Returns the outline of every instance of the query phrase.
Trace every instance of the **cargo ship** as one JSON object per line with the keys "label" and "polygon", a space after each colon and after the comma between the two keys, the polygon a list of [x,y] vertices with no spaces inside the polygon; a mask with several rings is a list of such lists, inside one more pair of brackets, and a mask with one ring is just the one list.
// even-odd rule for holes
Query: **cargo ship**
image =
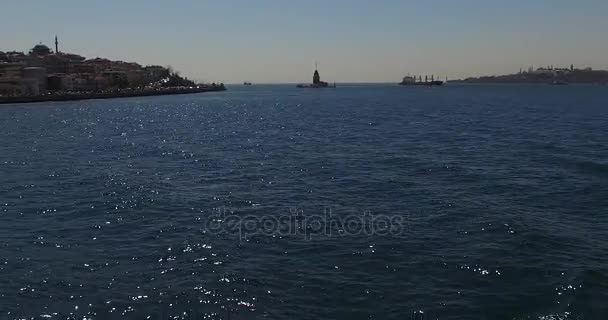
{"label": "cargo ship", "polygon": [[415,77],[417,76],[413,76],[407,75],[409,76],[404,77],[400,83],[399,84],[399,85],[408,86],[441,86],[444,82],[440,80],[435,80],[433,75],[432,77],[425,76],[424,82],[421,76]]}

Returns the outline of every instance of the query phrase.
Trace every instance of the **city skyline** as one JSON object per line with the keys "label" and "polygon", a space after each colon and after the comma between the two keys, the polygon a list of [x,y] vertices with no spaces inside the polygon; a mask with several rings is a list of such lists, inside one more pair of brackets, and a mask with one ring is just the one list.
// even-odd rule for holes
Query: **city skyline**
{"label": "city skyline", "polygon": [[328,82],[396,82],[408,73],[454,78],[495,74],[513,73],[530,65],[587,66],[597,69],[608,69],[608,61],[602,56],[608,49],[606,37],[601,31],[608,28],[608,22],[602,21],[602,12],[608,11],[608,4],[600,1],[584,1],[577,3],[562,1],[510,2],[509,6],[470,0],[459,4],[443,1],[431,4],[386,1],[375,6],[361,1],[309,2],[305,4],[263,1],[253,4],[241,1],[227,3],[183,1],[172,5],[137,1],[122,3],[111,1],[95,4],[83,4],[72,0],[58,3],[8,3],[0,16],[1,51],[17,50],[26,52],[35,44],[41,42],[54,49],[54,36],[59,35],[60,51],[79,54],[89,58],[101,57],[143,64],[169,65],[192,79],[204,81],[276,83],[301,82],[309,79],[315,61],[319,62],[320,71]]}

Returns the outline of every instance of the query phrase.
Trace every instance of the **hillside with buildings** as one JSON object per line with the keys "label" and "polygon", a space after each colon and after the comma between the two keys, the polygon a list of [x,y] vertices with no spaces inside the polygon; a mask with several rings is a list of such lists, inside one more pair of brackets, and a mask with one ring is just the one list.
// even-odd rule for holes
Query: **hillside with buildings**
{"label": "hillside with buildings", "polygon": [[574,84],[578,83],[585,84],[608,84],[608,71],[602,70],[592,70],[591,68],[577,69],[572,65],[568,68],[557,68],[550,66],[535,69],[531,67],[527,70],[521,70],[515,74],[496,76],[488,76],[469,78],[462,80],[451,81],[451,82],[472,83],[529,83],[552,84]]}
{"label": "hillside with buildings", "polygon": [[4,52],[0,51],[0,97],[12,97],[35,96],[50,94],[75,93],[105,93],[128,89],[151,90],[155,88],[171,88],[201,86],[174,72],[169,68],[154,65],[144,66],[134,62],[114,61],[102,58],[87,59],[77,54],[59,52],[59,43],[55,37],[55,51],[43,44],[37,44],[27,53],[14,51]]}

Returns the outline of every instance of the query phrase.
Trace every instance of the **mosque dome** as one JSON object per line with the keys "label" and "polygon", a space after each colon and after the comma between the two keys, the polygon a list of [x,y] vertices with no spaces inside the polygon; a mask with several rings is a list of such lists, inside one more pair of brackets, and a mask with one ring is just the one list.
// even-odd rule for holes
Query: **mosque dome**
{"label": "mosque dome", "polygon": [[50,54],[51,52],[50,48],[43,44],[37,44],[31,49],[30,54],[38,56],[45,56]]}

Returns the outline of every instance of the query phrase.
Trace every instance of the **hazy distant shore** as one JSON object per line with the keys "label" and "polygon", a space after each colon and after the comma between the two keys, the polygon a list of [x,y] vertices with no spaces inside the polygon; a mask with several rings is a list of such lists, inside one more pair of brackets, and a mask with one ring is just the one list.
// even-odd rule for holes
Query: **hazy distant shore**
{"label": "hazy distant shore", "polygon": [[535,71],[522,72],[515,74],[493,76],[473,77],[460,80],[452,80],[451,83],[486,83],[541,84],[549,84],[553,83],[568,84],[608,84],[608,71],[603,70],[577,69],[538,69]]}

